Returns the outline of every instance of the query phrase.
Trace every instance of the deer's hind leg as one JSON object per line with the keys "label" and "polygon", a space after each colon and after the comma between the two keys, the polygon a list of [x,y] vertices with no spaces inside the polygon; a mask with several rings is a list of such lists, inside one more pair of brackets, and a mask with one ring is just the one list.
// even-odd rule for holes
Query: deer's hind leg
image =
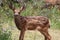
{"label": "deer's hind leg", "polygon": [[45,39],[46,40],[51,40],[51,37],[49,33],[48,34],[48,30],[44,30],[40,29],[39,32],[40,32],[44,35]]}

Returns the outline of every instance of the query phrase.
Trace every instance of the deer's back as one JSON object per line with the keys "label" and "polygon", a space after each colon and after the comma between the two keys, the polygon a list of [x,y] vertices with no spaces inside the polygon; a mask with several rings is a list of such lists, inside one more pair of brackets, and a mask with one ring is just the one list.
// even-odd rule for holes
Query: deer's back
{"label": "deer's back", "polygon": [[39,16],[32,16],[30,17],[31,16],[27,17],[26,21],[27,19],[27,23],[28,21],[31,22],[29,21],[34,22],[40,22],[38,23],[42,22],[40,23],[45,23],[49,20],[48,19],[47,17]]}

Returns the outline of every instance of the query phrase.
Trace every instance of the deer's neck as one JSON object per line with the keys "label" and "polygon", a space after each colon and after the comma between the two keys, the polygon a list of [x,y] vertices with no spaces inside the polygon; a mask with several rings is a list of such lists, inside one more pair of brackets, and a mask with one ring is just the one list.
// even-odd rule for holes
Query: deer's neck
{"label": "deer's neck", "polygon": [[26,21],[24,17],[19,15],[14,15],[14,17],[15,23],[18,29],[22,29],[23,27],[26,23]]}

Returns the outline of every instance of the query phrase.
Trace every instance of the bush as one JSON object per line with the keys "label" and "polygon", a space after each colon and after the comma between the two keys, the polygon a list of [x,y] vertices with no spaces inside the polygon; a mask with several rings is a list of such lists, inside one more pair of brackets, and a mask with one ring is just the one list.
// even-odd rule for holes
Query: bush
{"label": "bush", "polygon": [[2,28],[0,28],[0,40],[12,40],[11,37],[11,32],[7,30],[5,31],[2,30]]}

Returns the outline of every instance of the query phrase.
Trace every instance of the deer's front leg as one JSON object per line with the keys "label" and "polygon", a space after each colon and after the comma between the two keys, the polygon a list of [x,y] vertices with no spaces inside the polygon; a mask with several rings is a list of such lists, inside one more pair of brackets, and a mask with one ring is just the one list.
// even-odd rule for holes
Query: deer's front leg
{"label": "deer's front leg", "polygon": [[21,30],[21,31],[20,35],[19,40],[23,40],[24,38],[25,30]]}

